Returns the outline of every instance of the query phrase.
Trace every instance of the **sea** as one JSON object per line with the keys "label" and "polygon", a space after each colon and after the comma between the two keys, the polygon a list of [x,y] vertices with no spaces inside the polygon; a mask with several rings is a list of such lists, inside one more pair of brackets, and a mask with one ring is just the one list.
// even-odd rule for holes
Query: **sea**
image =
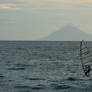
{"label": "sea", "polygon": [[[81,65],[80,58],[80,42],[76,41],[75,42],[73,41],[0,41],[0,92],[92,92],[92,78],[91,76],[87,77],[85,76]],[[91,54],[89,55],[92,55],[92,42],[87,42],[87,45]],[[92,60],[91,57],[90,60]]]}

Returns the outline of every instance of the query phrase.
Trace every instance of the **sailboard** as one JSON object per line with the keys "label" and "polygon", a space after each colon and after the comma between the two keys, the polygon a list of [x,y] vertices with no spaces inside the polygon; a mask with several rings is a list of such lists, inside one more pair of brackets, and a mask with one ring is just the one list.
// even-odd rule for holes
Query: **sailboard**
{"label": "sailboard", "polygon": [[83,71],[85,75],[85,76],[89,77],[90,75],[91,68],[90,59],[90,55],[89,50],[87,46],[87,41],[86,43],[83,39],[80,43],[80,59]]}

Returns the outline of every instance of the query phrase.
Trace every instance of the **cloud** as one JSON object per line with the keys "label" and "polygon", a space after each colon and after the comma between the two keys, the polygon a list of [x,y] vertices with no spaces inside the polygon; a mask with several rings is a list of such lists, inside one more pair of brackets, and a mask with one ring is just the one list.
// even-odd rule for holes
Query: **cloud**
{"label": "cloud", "polygon": [[55,3],[53,2],[58,3],[92,3],[92,0],[18,0],[21,1],[26,2],[31,4],[35,4],[48,3]]}
{"label": "cloud", "polygon": [[53,2],[58,3],[62,2],[60,3],[92,3],[92,0],[48,0],[48,2]]}
{"label": "cloud", "polygon": [[41,10],[39,11],[44,11],[44,10],[46,11],[49,10],[47,11],[52,10],[60,10],[65,9],[63,10],[69,9],[67,10],[72,9],[86,8],[91,8],[92,0],[20,0],[18,1],[25,2],[27,4],[28,4],[30,10],[36,11]]}
{"label": "cloud", "polygon": [[38,5],[48,3],[48,0],[18,0],[24,2],[25,2],[32,5],[33,4],[34,5]]}
{"label": "cloud", "polygon": [[24,7],[23,9],[24,5],[23,1],[26,1],[24,0],[0,0],[0,11],[1,9],[6,10],[20,10],[24,9]]}
{"label": "cloud", "polygon": [[[79,6],[78,6],[79,4],[81,9],[81,5],[82,7],[83,8],[82,4],[83,5],[88,5],[86,6],[83,7],[85,8],[86,7],[86,9],[89,5],[86,4],[91,4],[92,2],[92,0],[17,0],[13,1],[9,0],[0,0],[1,4],[0,2],[0,9],[15,10],[21,10],[26,9],[34,11],[46,11],[55,10],[59,10],[74,9],[79,8]],[[13,3],[16,2],[18,3]]]}
{"label": "cloud", "polygon": [[16,7],[18,6],[14,4],[10,4],[6,3],[7,4],[4,3],[2,4],[0,4],[0,9],[9,10],[20,10],[20,8]]}

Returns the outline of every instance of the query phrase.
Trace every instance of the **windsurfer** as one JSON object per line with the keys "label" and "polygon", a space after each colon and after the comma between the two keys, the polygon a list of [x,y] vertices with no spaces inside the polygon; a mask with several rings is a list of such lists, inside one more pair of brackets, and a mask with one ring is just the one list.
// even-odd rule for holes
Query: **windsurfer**
{"label": "windsurfer", "polygon": [[91,70],[91,69],[90,65],[85,65],[84,71],[86,76],[89,76],[89,74]]}

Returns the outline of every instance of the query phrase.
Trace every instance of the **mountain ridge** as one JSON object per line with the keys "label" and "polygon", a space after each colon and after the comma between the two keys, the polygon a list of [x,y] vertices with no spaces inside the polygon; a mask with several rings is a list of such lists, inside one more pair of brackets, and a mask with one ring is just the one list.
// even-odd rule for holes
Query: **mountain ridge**
{"label": "mountain ridge", "polygon": [[40,39],[40,40],[49,41],[82,41],[80,40],[92,41],[92,35],[85,32],[84,32],[78,28],[74,26],[70,25],[67,25],[57,31],[55,32],[54,32],[48,36]]}

